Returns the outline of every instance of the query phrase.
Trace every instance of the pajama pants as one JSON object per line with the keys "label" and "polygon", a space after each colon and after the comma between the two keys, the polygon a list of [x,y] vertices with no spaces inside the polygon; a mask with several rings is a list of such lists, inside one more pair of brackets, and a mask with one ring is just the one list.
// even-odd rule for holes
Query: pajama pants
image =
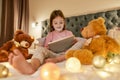
{"label": "pajama pants", "polygon": [[[55,53],[48,49],[44,47],[40,46],[41,47],[37,47],[37,48],[33,50],[32,55],[33,53],[32,59],[35,58],[39,60],[40,60],[41,63],[45,62],[44,61],[44,59],[48,58],[52,58],[65,54],[65,52]],[[72,47],[67,50],[67,51],[70,50],[75,50],[80,49],[85,42],[87,40],[82,39],[84,40],[80,40],[73,45]]]}

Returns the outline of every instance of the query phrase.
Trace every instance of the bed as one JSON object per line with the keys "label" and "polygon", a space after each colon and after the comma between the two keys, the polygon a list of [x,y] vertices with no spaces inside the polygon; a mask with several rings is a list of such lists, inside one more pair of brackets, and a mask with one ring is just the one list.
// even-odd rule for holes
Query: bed
{"label": "bed", "polygon": [[[90,20],[95,19],[99,17],[101,17],[105,18],[106,22],[105,23],[108,30],[108,31],[115,26],[120,27],[120,8],[118,9],[110,10],[106,11],[102,11],[100,12],[87,14],[81,15],[76,16],[66,17],[66,25],[68,30],[71,30],[76,37],[81,37],[80,30],[82,28],[87,25]],[[63,74],[67,76],[69,78],[63,79],[66,80],[89,80],[87,79],[92,80],[104,80],[102,79],[109,80],[120,80],[120,76],[119,78],[120,73],[114,73],[116,74],[111,73],[107,74],[103,73],[103,74],[109,76],[107,77],[101,77],[98,72],[98,75],[97,73],[93,67],[92,65],[83,65],[83,71],[79,73],[70,73],[65,70],[65,61],[58,63],[57,64],[57,65],[60,69],[61,70],[61,74]],[[6,62],[4,63],[0,63],[5,65],[9,68],[10,72],[10,76],[9,76],[6,78],[0,78],[0,80],[41,80],[40,77],[40,67],[34,74],[30,75],[23,75],[18,72],[11,66]],[[48,34],[49,30],[49,19],[48,19],[44,21],[42,21],[42,37],[44,37]],[[61,80],[63,80],[62,78]],[[120,69],[120,66],[119,67]]]}

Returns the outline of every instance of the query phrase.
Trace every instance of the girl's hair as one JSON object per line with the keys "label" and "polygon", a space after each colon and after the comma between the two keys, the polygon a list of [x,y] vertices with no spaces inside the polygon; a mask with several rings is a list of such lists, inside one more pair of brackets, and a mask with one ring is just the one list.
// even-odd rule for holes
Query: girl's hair
{"label": "girl's hair", "polygon": [[[59,16],[64,19],[65,22],[65,18],[61,10],[55,10],[51,13],[50,18],[50,31],[54,31],[54,26],[53,28],[52,23],[53,19],[54,19]],[[64,22],[64,26],[63,30],[65,30],[65,24]]]}

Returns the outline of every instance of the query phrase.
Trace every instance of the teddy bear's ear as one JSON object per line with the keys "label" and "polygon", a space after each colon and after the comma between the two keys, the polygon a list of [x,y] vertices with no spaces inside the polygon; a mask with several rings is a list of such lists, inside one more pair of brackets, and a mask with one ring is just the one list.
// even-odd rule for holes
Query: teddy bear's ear
{"label": "teddy bear's ear", "polygon": [[17,30],[15,33],[15,37],[16,36],[20,34],[24,34],[25,33],[21,30]]}
{"label": "teddy bear's ear", "polygon": [[98,19],[94,19],[90,21],[89,21],[88,25],[92,24],[96,24],[94,23],[99,24],[104,24],[105,20],[104,18],[100,17],[96,18]]}
{"label": "teddy bear's ear", "polygon": [[104,18],[100,17],[99,16],[98,21],[100,24],[104,24],[105,20]]}

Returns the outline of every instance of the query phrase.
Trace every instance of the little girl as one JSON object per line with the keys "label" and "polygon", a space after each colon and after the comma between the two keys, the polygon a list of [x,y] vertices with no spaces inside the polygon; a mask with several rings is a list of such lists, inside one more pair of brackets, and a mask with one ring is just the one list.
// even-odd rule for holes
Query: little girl
{"label": "little girl", "polygon": [[[62,38],[70,36],[73,36],[73,33],[71,31],[65,30],[65,18],[61,10],[54,10],[51,14],[50,19],[50,23],[51,31],[46,37],[46,38],[45,42],[44,47],[39,47],[35,50],[30,63],[27,62],[23,56],[20,51],[16,50],[12,51],[15,53],[13,54],[12,52],[9,56],[9,61],[11,65],[19,71],[24,74],[31,74],[35,72],[40,66],[42,64],[45,62],[53,62],[55,63],[60,62],[64,60],[65,60],[65,53],[64,51],[59,53],[54,53],[53,51],[49,50],[48,43]],[[76,49],[80,48],[80,44],[78,47],[74,47],[73,45],[72,49]],[[73,41],[74,45],[76,41],[77,41],[76,39]]]}

